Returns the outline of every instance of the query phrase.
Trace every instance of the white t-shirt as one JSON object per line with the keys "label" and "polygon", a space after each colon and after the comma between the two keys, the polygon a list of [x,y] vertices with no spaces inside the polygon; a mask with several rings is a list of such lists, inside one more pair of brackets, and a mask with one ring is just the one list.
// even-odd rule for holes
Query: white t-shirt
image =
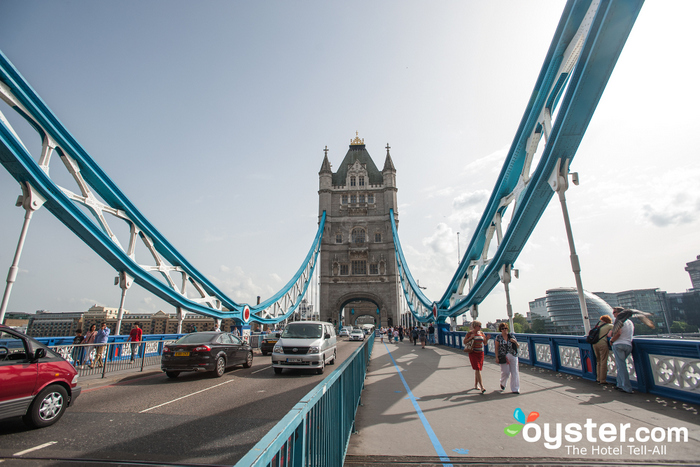
{"label": "white t-shirt", "polygon": [[620,332],[620,336],[617,338],[613,344],[621,344],[632,345],[632,340],[634,332],[634,326],[631,320],[628,319],[624,322]]}

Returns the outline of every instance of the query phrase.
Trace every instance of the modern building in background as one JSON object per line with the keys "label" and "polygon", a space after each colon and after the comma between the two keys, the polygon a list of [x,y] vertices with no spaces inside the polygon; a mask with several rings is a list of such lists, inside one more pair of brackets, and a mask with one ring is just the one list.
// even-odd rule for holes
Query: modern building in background
{"label": "modern building in background", "polygon": [[700,290],[700,255],[698,255],[695,261],[690,262],[686,264],[686,268],[685,269],[689,274],[692,285],[692,289],[696,289]]}
{"label": "modern building in background", "polygon": [[[581,335],[585,333],[578,293],[575,288],[557,288],[546,291],[546,296],[530,302],[529,320],[538,319],[543,319],[545,323],[545,332],[549,333]],[[591,325],[594,326],[602,314],[612,315],[612,307],[596,295],[584,290],[584,295]]]}

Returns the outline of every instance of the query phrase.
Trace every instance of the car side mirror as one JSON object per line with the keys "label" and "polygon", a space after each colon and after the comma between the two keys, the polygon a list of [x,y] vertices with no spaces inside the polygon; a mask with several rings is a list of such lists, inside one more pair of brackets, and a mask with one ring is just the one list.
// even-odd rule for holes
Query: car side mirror
{"label": "car side mirror", "polygon": [[46,357],[47,354],[45,349],[43,348],[39,348],[35,351],[33,360],[36,361],[40,360],[42,358]]}
{"label": "car side mirror", "polygon": [[325,339],[330,339],[330,337],[331,337],[329,333],[326,333],[324,336]]}

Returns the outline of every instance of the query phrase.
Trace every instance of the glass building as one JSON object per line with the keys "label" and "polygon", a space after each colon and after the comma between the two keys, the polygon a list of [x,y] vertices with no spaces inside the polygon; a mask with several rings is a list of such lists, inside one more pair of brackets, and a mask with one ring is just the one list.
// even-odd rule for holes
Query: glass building
{"label": "glass building", "polygon": [[[574,288],[558,288],[546,290],[545,302],[547,317],[551,322],[554,332],[560,334],[566,334],[583,335],[585,332],[577,290]],[[606,314],[612,317],[612,307],[601,298],[585,290],[584,294],[590,322],[592,328],[597,323],[601,315]]]}

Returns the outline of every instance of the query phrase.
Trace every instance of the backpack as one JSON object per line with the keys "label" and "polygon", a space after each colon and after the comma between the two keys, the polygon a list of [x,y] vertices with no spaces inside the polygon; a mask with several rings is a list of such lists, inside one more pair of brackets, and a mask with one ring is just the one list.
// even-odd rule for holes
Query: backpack
{"label": "backpack", "polygon": [[596,343],[600,340],[599,337],[600,328],[602,327],[603,323],[602,321],[599,321],[597,325],[589,331],[589,332],[586,338],[586,341],[591,344],[595,344]]}

